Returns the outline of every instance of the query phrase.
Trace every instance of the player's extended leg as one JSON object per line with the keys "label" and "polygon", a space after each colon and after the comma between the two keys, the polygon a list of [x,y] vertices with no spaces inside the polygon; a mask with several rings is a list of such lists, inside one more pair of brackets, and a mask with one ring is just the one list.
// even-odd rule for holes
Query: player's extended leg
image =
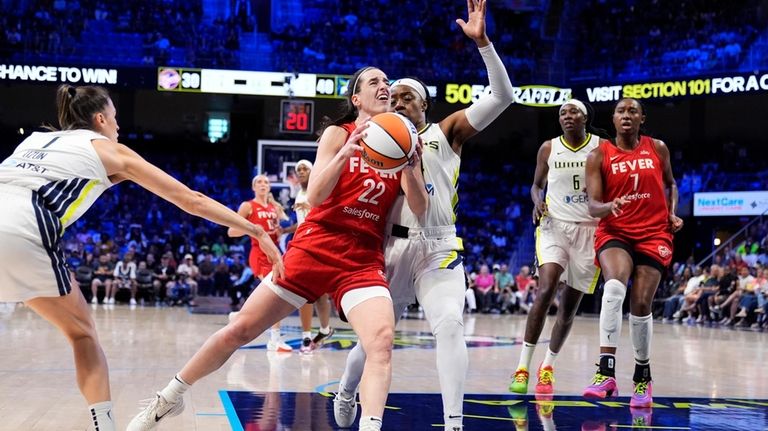
{"label": "player's extended leg", "polygon": [[[360,384],[360,401],[362,408],[362,413],[360,421],[360,431],[366,431],[380,430],[386,401],[391,381],[391,357],[394,334],[394,316],[391,299],[387,296],[373,296],[353,305],[347,306],[346,301],[352,291],[346,293],[342,299],[342,306],[350,324],[358,336],[366,355],[365,364]],[[357,289],[355,290],[367,290],[371,288]]]}
{"label": "player's extended leg", "polygon": [[57,327],[66,337],[73,349],[78,387],[89,405],[90,414],[97,429],[112,431],[115,427],[111,413],[111,401],[107,361],[99,342],[94,322],[89,308],[76,282],[72,279],[72,289],[69,295],[57,297],[40,297],[26,301],[25,304],[42,317]]}
{"label": "player's extended leg", "polygon": [[630,407],[652,407],[652,393],[650,363],[650,349],[653,332],[653,321],[651,309],[653,299],[662,275],[659,268],[646,265],[637,265],[635,269],[633,286],[630,296],[630,334],[634,350],[635,368],[633,379],[634,385],[634,391],[630,403]]}
{"label": "player's extended leg", "polygon": [[[232,319],[225,327],[212,334],[165,388],[158,392],[154,400],[128,424],[127,431],[148,431],[155,428],[160,419],[180,414],[183,409],[183,395],[189,387],[200,379],[219,369],[238,348],[256,338],[270,327],[273,323],[282,319],[306,302],[303,298],[272,284],[271,280],[265,280],[248,298],[236,318]],[[280,291],[282,296],[278,296],[276,291]]]}
{"label": "player's extended leg", "polygon": [[[356,396],[363,372],[366,360],[366,355],[362,343],[358,342],[350,351],[347,356],[345,363],[345,368],[340,380],[338,392],[334,399],[334,418],[338,427],[347,428],[353,424],[357,414]],[[405,309],[412,302],[404,298],[399,298],[393,307],[393,313],[396,325]],[[395,286],[391,285],[391,291],[396,290]]]}
{"label": "player's extended leg", "polygon": [[584,397],[591,397],[602,398],[619,395],[615,377],[615,354],[621,332],[622,320],[622,308],[627,288],[627,284],[633,268],[633,258],[625,248],[623,243],[612,247],[610,241],[607,248],[603,247],[599,254],[599,260],[605,281],[603,293],[599,327],[600,339],[600,355],[599,368],[594,377],[592,383],[584,390]]}
{"label": "player's extended leg", "polygon": [[556,263],[546,263],[538,267],[539,281],[539,288],[538,293],[528,313],[523,345],[518,365],[509,388],[510,392],[526,394],[528,386],[530,363],[537,343],[545,323],[548,311],[555,297],[564,268]]}
{"label": "player's extended leg", "polygon": [[539,368],[538,373],[537,384],[535,390],[536,394],[550,395],[554,393],[553,382],[554,384],[554,364],[555,360],[566,340],[572,327],[574,319],[584,293],[569,286],[565,285],[562,289],[562,294],[556,320],[552,329],[550,341],[547,353],[544,360]]}
{"label": "player's extended leg", "polygon": [[450,269],[436,269],[425,273],[416,280],[415,288],[418,301],[423,308],[427,320],[436,339],[436,362],[441,390],[446,430],[461,430],[463,419],[463,408],[464,387],[468,366],[468,356],[464,333],[463,313],[465,284],[463,265]]}

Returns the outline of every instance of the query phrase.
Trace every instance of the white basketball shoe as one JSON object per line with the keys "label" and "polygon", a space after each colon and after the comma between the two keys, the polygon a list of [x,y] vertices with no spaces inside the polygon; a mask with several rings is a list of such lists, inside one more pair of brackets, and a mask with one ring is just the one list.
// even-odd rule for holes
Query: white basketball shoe
{"label": "white basketball shoe", "polygon": [[184,409],[184,404],[183,397],[179,397],[177,401],[173,402],[168,401],[158,392],[155,398],[151,400],[148,406],[143,409],[140,413],[133,418],[127,427],[125,431],[150,431],[156,429],[158,423],[163,419],[179,415]]}

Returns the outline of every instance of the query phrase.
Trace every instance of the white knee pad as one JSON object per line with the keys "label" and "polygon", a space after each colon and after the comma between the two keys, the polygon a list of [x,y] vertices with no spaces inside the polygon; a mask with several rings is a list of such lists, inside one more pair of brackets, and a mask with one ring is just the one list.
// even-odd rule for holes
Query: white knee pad
{"label": "white knee pad", "polygon": [[600,347],[618,347],[618,339],[621,333],[622,319],[622,307],[627,289],[625,285],[618,280],[612,279],[605,282],[602,300],[602,306],[600,314]]}
{"label": "white knee pad", "polygon": [[650,349],[653,332],[653,324],[652,313],[645,316],[636,316],[630,314],[629,320],[630,322],[630,335],[634,350],[635,359],[642,362],[650,360]]}

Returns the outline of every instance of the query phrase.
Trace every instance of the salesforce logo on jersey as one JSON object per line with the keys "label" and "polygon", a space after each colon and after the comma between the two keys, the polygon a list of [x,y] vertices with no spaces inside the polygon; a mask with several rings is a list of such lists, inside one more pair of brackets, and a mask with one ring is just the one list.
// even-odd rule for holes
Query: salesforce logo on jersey
{"label": "salesforce logo on jersey", "polygon": [[761,215],[768,210],[768,191],[758,191],[746,192],[727,191],[723,192],[694,193],[694,216],[742,216]]}
{"label": "salesforce logo on jersey", "polygon": [[564,198],[565,203],[570,204],[581,204],[588,203],[589,199],[587,194],[575,194],[573,195],[566,195]]}

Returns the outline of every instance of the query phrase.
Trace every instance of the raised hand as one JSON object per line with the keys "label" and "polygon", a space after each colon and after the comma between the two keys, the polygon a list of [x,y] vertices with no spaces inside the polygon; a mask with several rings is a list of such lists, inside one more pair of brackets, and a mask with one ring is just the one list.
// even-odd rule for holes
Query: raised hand
{"label": "raised hand", "polygon": [[485,13],[486,11],[486,0],[467,0],[468,14],[467,22],[461,19],[456,19],[456,23],[460,26],[464,33],[470,38],[478,42],[482,40],[487,40],[486,31]]}

